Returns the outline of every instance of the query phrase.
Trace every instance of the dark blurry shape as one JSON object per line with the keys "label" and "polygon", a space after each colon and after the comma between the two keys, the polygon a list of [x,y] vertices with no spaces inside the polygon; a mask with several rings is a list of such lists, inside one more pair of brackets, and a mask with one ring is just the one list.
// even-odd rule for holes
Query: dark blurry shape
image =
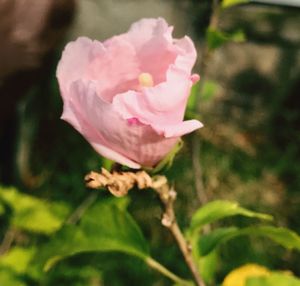
{"label": "dark blurry shape", "polygon": [[205,35],[207,26],[209,25],[210,17],[212,10],[211,0],[205,0],[201,1],[195,0],[190,0],[191,4],[189,7],[189,15],[191,22],[193,25],[196,35],[201,39]]}
{"label": "dark blurry shape", "polygon": [[0,0],[0,93],[0,181],[4,182],[10,180],[13,165],[12,154],[14,141],[16,122],[15,114],[17,102],[32,86],[40,81],[48,75],[53,52],[64,34],[74,15],[76,0]]}
{"label": "dark blurry shape", "polygon": [[72,17],[75,1],[73,0],[62,0],[58,1],[52,0],[41,0],[37,1],[31,0],[0,0],[0,40],[1,44],[0,51],[0,78],[2,79],[18,71],[37,68],[41,66],[44,56],[53,49],[61,38]]}

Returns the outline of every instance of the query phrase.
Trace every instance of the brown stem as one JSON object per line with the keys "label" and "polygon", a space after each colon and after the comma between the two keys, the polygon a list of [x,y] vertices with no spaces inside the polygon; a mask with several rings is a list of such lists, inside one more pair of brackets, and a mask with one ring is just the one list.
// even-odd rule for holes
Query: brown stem
{"label": "brown stem", "polygon": [[96,201],[98,193],[92,193],[81,203],[69,217],[66,221],[66,224],[76,224],[80,219],[86,210]]}
{"label": "brown stem", "polygon": [[154,177],[152,187],[159,195],[160,199],[164,206],[164,212],[162,220],[162,224],[169,229],[176,241],[193,276],[195,281],[198,286],[205,286],[205,284],[192,257],[192,250],[191,245],[187,242],[180,229],[177,222],[174,210],[174,202],[176,198],[176,193],[174,189],[169,187],[166,177],[162,176]]}
{"label": "brown stem", "polygon": [[[145,171],[140,171],[135,173],[131,172],[110,172],[102,168],[101,173],[91,172],[85,176],[85,180],[88,187],[95,189],[106,187],[114,196],[125,196],[131,188],[135,185],[140,189],[151,188],[157,192],[164,207],[164,213],[161,223],[170,230],[176,241],[193,276],[197,286],[205,286],[205,284],[192,257],[192,249],[190,244],[185,239],[177,223],[174,208],[174,202],[176,198],[176,193],[174,189],[169,187],[167,179],[165,176],[150,177]],[[161,267],[159,267],[161,272],[165,272]],[[154,268],[157,268],[157,263]],[[151,266],[154,266],[152,262]]]}
{"label": "brown stem", "polygon": [[11,229],[8,229],[4,236],[3,240],[0,246],[0,256],[4,254],[9,250],[15,239],[17,232],[17,230],[13,228],[9,228]]}

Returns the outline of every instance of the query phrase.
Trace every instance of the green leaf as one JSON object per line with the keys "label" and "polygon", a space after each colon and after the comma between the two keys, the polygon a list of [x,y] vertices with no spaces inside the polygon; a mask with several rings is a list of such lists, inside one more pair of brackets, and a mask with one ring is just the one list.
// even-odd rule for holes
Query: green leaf
{"label": "green leaf", "polygon": [[231,34],[227,36],[229,36],[229,40],[230,40],[236,43],[241,43],[246,41],[246,37],[244,32],[242,30],[238,30],[234,32]]}
{"label": "green leaf", "polygon": [[3,204],[2,204],[0,200],[0,216],[5,213],[5,208]]}
{"label": "green leaf", "polygon": [[208,203],[196,211],[192,218],[191,223],[190,230],[194,231],[201,228],[205,225],[224,218],[233,216],[240,215],[247,217],[256,218],[267,220],[272,220],[272,217],[269,215],[251,211],[244,208],[240,207],[238,203],[228,201],[219,200],[213,201]]}
{"label": "green leaf", "polygon": [[199,255],[203,256],[207,255],[213,251],[222,244],[233,238],[243,235],[251,235],[267,237],[275,242],[288,249],[296,249],[300,251],[300,237],[294,232],[288,229],[284,228],[280,228],[272,226],[256,226],[252,227],[242,228],[231,227],[225,228],[221,228],[217,229],[206,235],[202,235],[199,239],[199,243],[198,247]]}
{"label": "green leaf", "polygon": [[208,255],[223,243],[239,235],[239,229],[235,227],[230,227],[226,228],[219,228],[209,233],[210,234],[202,235],[199,239],[199,243],[198,248],[199,254],[200,256],[204,256]]}
{"label": "green leaf", "polygon": [[18,276],[12,272],[6,269],[0,269],[0,285],[7,286],[27,286],[24,282],[23,283],[19,277],[18,279]]}
{"label": "green leaf", "polygon": [[271,275],[258,277],[251,277],[246,280],[246,286],[296,286],[300,286],[300,280],[297,278],[291,275],[283,273],[277,272],[273,272]]}
{"label": "green leaf", "polygon": [[240,43],[245,41],[246,37],[243,31],[241,30],[234,31],[233,33],[229,34],[215,29],[209,28],[206,33],[206,39],[209,51],[210,50],[214,50],[220,47],[224,44],[231,41],[234,42]]}
{"label": "green leaf", "polygon": [[48,203],[42,200],[32,196],[19,192],[13,188],[0,188],[0,199],[6,204],[13,210],[13,214],[11,220],[12,225],[18,228],[23,229],[27,231],[45,234],[50,234],[56,231],[61,227],[68,212],[68,208],[64,205],[57,203]]}
{"label": "green leaf", "polygon": [[216,276],[219,259],[218,254],[216,251],[214,251],[205,256],[199,258],[199,267],[201,275],[205,282],[209,285],[213,284],[215,283],[213,283]]}
{"label": "green leaf", "polygon": [[[194,85],[193,85],[189,98],[187,108],[187,112],[191,111],[195,111],[197,106],[198,101],[208,101],[212,99],[213,97],[217,92],[219,88],[219,86],[216,81],[208,80],[204,79],[204,82],[198,82]],[[201,89],[201,95],[200,92],[200,87],[201,83],[203,85]],[[197,114],[194,115],[197,117]]]}
{"label": "green leaf", "polygon": [[223,0],[222,2],[222,6],[220,7],[225,8],[227,8],[235,5],[244,4],[249,2],[249,0]]}
{"label": "green leaf", "polygon": [[[167,155],[159,162],[157,166],[152,169],[148,170],[153,174],[155,174],[160,172],[164,169],[167,169],[171,167],[173,163],[173,161],[177,153],[182,149],[183,145],[183,141],[180,139],[177,143]],[[145,169],[147,169],[146,167]]]}
{"label": "green leaf", "polygon": [[36,251],[32,248],[13,247],[8,253],[7,253],[1,257],[0,263],[0,267],[5,267],[9,268],[15,272],[18,273],[25,273],[33,256],[35,252]]}
{"label": "green leaf", "polygon": [[228,39],[226,35],[220,31],[210,28],[206,30],[206,40],[208,47],[209,50],[213,50],[218,48],[228,41]]}
{"label": "green leaf", "polygon": [[105,169],[110,171],[115,162],[111,160],[104,157],[102,159],[102,164]]}
{"label": "green leaf", "polygon": [[267,226],[261,226],[253,228],[252,227],[251,234],[268,237],[270,239],[284,247],[288,249],[295,249],[299,251],[300,251],[300,237],[297,233],[286,228],[281,227]]}
{"label": "green leaf", "polygon": [[44,270],[48,270],[52,267],[59,261],[67,257],[86,252],[99,252],[118,251],[135,256],[143,259],[147,258],[149,253],[148,246],[138,226],[130,215],[116,204],[117,198],[108,203],[104,201],[97,203],[88,210],[82,218],[78,226],[70,225],[65,225],[51,240],[46,246],[44,252],[41,256],[42,263],[45,263]]}

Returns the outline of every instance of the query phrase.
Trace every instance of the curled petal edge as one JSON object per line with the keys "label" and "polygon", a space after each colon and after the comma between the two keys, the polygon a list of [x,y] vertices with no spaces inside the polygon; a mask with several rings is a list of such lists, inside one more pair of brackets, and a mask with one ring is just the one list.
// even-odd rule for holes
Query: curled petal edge
{"label": "curled petal edge", "polygon": [[159,134],[164,136],[165,138],[169,138],[180,137],[184,135],[192,132],[198,129],[203,127],[203,125],[200,121],[196,120],[192,119],[194,120],[189,120],[181,122],[177,124],[171,125],[157,125],[153,124],[151,125],[154,130]]}

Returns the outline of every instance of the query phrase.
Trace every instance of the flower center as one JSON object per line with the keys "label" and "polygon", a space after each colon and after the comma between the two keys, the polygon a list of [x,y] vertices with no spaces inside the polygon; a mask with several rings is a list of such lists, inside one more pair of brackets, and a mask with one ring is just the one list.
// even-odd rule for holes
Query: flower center
{"label": "flower center", "polygon": [[138,78],[138,79],[140,86],[145,87],[152,87],[154,84],[153,79],[151,75],[152,74],[146,73],[141,73]]}

